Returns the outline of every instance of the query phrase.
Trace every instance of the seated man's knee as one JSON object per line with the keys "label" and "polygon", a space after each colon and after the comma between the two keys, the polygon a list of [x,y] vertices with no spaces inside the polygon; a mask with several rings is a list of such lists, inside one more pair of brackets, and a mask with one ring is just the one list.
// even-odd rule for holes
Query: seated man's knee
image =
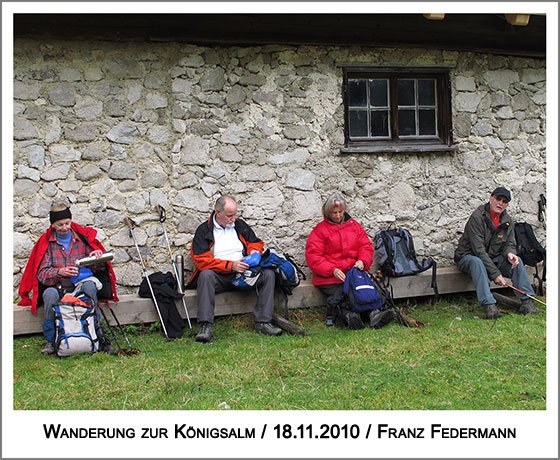
{"label": "seated man's knee", "polygon": [[471,256],[470,263],[474,266],[480,267],[484,267],[484,263],[483,263],[482,259],[476,256]]}
{"label": "seated man's knee", "polygon": [[264,280],[268,282],[274,281],[275,277],[275,273],[273,270],[269,268],[266,268],[262,270],[261,275]]}
{"label": "seated man's knee", "polygon": [[83,292],[91,298],[96,299],[97,297],[97,287],[93,281],[87,281],[83,283],[82,288]]}
{"label": "seated man's knee", "polygon": [[482,269],[486,270],[483,262],[479,257],[471,255],[467,255],[469,256],[465,256],[464,261],[467,266],[470,270],[478,270]]}
{"label": "seated man's knee", "polygon": [[198,275],[197,283],[197,287],[199,287],[210,284],[214,284],[215,286],[216,280],[216,272],[213,272],[215,271],[208,269],[204,269],[206,270],[201,270]]}
{"label": "seated man's knee", "polygon": [[45,305],[51,305],[57,303],[60,299],[59,291],[56,288],[52,287],[48,287],[43,293],[43,301]]}

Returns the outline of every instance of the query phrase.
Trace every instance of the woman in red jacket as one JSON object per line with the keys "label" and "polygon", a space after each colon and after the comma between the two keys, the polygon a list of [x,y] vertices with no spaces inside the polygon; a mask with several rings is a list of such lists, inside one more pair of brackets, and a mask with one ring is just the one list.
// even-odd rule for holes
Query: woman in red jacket
{"label": "woman in red jacket", "polygon": [[[334,296],[343,284],[348,270],[353,267],[363,270],[367,270],[373,262],[373,245],[367,234],[360,224],[347,213],[347,203],[340,193],[336,192],[330,195],[323,206],[323,214],[324,218],[312,231],[308,238],[306,246],[306,261],[312,272],[312,282],[327,296]],[[331,326],[333,322],[333,313],[327,301],[327,326]]]}

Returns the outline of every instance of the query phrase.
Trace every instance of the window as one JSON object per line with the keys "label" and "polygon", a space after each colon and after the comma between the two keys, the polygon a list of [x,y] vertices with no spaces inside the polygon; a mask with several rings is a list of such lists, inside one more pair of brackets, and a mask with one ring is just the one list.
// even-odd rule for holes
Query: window
{"label": "window", "polygon": [[453,150],[452,141],[449,80],[448,69],[434,68],[425,69],[397,68],[358,68],[346,67],[344,71],[345,139],[345,147],[342,152],[449,150]]}

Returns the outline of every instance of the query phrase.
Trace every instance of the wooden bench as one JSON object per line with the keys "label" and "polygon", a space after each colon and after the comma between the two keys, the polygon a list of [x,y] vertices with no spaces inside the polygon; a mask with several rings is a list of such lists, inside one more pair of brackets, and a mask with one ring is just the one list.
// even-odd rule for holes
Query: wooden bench
{"label": "wooden bench", "polygon": [[[149,323],[159,320],[152,300],[140,297],[134,294],[121,295],[119,302],[111,302],[112,307],[122,325]],[[416,276],[390,279],[395,299],[430,296],[434,294],[431,284],[431,269]],[[246,292],[227,292],[216,295],[215,316],[221,316],[251,313],[256,299],[254,291]],[[471,279],[455,267],[444,267],[437,270],[437,281],[440,294],[447,294],[474,291],[474,285]],[[14,304],[14,315],[13,332],[14,336],[42,332],[42,324],[44,316],[42,307],[35,315],[30,312],[30,307],[21,307]],[[311,307],[325,305],[325,296],[308,280],[304,280],[289,297],[288,305],[290,309]],[[195,290],[187,290],[185,296],[190,318],[193,322],[197,315],[197,295]],[[275,305],[276,311],[282,312],[284,307],[283,299],[280,294],[276,293]],[[101,307],[105,310],[111,324],[115,323],[105,303],[101,303]],[[184,307],[181,301],[177,301],[176,305],[183,318],[185,317]],[[528,274],[531,278],[534,269],[527,267]],[[501,288],[492,283],[492,289]]]}

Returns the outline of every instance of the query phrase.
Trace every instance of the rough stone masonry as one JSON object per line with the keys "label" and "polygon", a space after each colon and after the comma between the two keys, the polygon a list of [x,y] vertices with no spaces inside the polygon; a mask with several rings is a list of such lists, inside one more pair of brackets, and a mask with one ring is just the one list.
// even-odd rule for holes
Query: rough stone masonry
{"label": "rough stone masonry", "polygon": [[[519,220],[535,224],[538,238],[544,242],[544,228],[537,220],[537,198],[546,191],[545,94],[546,77],[545,60],[442,50],[324,46],[201,47],[175,43],[70,42],[17,39],[14,44],[14,139],[13,162],[14,186],[14,295],[33,244],[48,227],[48,211],[53,198],[68,197],[75,222],[96,227],[105,246],[114,252],[119,294],[137,292],[142,274],[124,217],[131,217],[138,225],[135,232],[150,271],[171,271],[169,255],[155,208],[158,203],[167,210],[166,228],[173,242],[173,253],[185,256],[187,270],[193,268],[188,252],[196,225],[205,219],[219,194],[228,193],[238,197],[240,214],[269,246],[289,253],[305,268],[304,252],[307,235],[321,219],[321,203],[333,190],[341,190],[350,202],[349,211],[373,237],[376,231],[393,224],[411,229],[419,255],[435,257],[441,266],[451,265],[455,244],[470,212],[499,184],[507,184],[515,195],[509,211]],[[450,71],[455,152],[340,154],[344,141],[341,63],[416,65],[454,64]]]}

